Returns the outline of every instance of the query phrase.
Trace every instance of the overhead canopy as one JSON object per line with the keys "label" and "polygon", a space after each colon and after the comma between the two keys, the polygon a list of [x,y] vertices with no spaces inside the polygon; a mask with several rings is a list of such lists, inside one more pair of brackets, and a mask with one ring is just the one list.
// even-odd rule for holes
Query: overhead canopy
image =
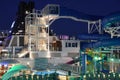
{"label": "overhead canopy", "polygon": [[26,66],[21,64],[19,64],[14,66],[10,69],[2,76],[2,80],[7,80],[11,77],[16,73],[20,71],[21,70],[29,69],[30,68]]}

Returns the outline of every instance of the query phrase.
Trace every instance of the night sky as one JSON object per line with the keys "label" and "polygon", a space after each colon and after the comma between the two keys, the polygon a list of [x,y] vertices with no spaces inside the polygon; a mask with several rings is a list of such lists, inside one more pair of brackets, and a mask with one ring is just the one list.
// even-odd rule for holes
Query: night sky
{"label": "night sky", "polygon": [[[116,12],[120,12],[120,0],[32,0],[35,1],[35,8],[38,9],[42,9],[45,5],[50,4],[60,4],[58,5],[62,6],[82,12],[88,14],[101,16],[105,16],[109,14],[109,13]],[[10,27],[12,23],[16,18],[16,14],[18,7],[18,5],[21,0],[6,0],[1,0],[0,5],[0,30],[8,29],[6,30],[10,29]],[[56,31],[56,34],[62,34],[60,33],[68,35],[70,34],[71,35],[79,35],[77,34],[87,32],[87,30],[83,28],[88,26],[86,25],[88,24],[80,22],[76,22],[72,20],[65,19],[61,19],[56,21],[51,25],[52,30],[53,28],[55,33]],[[23,1],[29,2],[28,1],[30,0],[22,0]]]}

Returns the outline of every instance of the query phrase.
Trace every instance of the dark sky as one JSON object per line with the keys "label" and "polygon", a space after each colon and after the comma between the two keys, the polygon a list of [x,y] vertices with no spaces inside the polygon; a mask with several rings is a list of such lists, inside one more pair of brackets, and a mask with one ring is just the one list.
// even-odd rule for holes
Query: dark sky
{"label": "dark sky", "polygon": [[[62,6],[72,9],[77,10],[77,11],[89,14],[96,15],[100,15],[104,16],[108,14],[113,12],[117,12],[120,11],[120,0],[32,0],[35,1],[35,8],[38,9],[42,9],[45,5],[50,4],[60,4],[58,5]],[[6,0],[1,0],[0,5],[0,27],[1,31],[3,29],[9,29],[12,23],[15,19],[16,18],[16,14],[18,7],[18,5],[21,0]],[[71,33],[76,34],[80,33],[80,29],[82,33],[81,27],[88,26],[85,24],[80,22],[76,22],[72,20],[63,19],[65,20],[60,19],[60,20],[54,22],[56,23],[52,24],[52,27],[55,27],[53,28],[57,30],[55,32],[59,34],[59,32],[63,32],[63,34],[65,34]],[[23,1],[30,1],[28,0],[22,0]],[[69,31],[66,33],[65,32],[65,31]]]}

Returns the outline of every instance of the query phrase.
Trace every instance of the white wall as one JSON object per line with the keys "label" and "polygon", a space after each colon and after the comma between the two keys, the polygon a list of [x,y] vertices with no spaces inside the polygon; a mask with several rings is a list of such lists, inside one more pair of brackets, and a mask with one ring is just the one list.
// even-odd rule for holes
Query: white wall
{"label": "white wall", "polygon": [[[62,52],[63,50],[62,56],[68,56],[68,53],[79,53],[80,47],[80,41],[78,40],[62,40]],[[79,45],[76,47],[66,47],[66,43],[77,43]]]}

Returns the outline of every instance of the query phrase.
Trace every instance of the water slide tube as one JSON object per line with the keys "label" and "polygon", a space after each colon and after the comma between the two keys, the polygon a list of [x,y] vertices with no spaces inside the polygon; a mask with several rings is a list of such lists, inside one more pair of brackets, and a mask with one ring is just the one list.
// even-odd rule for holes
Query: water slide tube
{"label": "water slide tube", "polygon": [[120,22],[120,12],[111,13],[111,14],[104,16],[99,16],[89,15],[75,10],[69,9],[65,7],[61,7],[60,5],[60,14],[58,15],[63,16],[72,17],[83,20],[94,21],[101,19],[101,23],[103,28],[113,27],[113,25]]}
{"label": "water slide tube", "polygon": [[[118,22],[120,19],[119,15],[120,15],[120,14],[118,14],[110,15],[109,17],[109,15],[105,17],[101,16],[95,16],[82,13],[74,10],[63,7],[60,7],[60,11],[59,16],[66,16],[67,18],[70,17],[70,18],[73,17],[77,19],[80,19],[84,21],[84,20],[87,21],[95,21],[101,19],[102,21],[102,26],[103,28],[110,27],[112,26],[108,24],[112,24]],[[97,42],[85,43],[82,45],[81,44],[81,49],[84,50],[86,49],[84,48],[96,48],[104,46],[114,46],[119,45],[120,41],[119,38],[117,39],[118,38],[114,39],[110,39],[111,36],[107,34],[98,35],[98,34],[91,35],[87,34],[87,35],[85,34],[83,34],[79,36],[79,39],[84,40],[97,40]],[[75,61],[71,61],[72,63],[77,61],[80,59],[75,59]]]}
{"label": "water slide tube", "polygon": [[[101,16],[98,16],[88,15],[74,10],[63,7],[60,7],[60,16],[66,16],[70,17],[68,16],[72,17],[70,16],[77,18],[77,19],[88,20],[93,21],[101,19],[102,21],[102,26],[103,28],[110,27],[111,27],[111,26],[114,22],[114,24],[120,21],[120,14],[116,13],[118,14],[115,13],[114,15],[113,13],[105,17]],[[101,35],[93,34],[95,35],[91,35],[87,34],[89,35],[81,35],[78,37],[82,40],[86,40],[84,39],[89,40],[99,40],[97,42],[89,43],[90,44],[87,43],[82,46],[81,47],[82,51],[83,50],[88,47],[89,49],[89,47],[92,48],[92,47],[95,48],[103,46],[115,46],[120,45],[120,39],[118,38],[112,39],[111,40],[110,35],[106,34]],[[109,25],[110,23],[111,25]]]}
{"label": "water slide tube", "polygon": [[[63,16],[72,17],[83,20],[95,21],[96,20],[102,19],[102,26],[105,27],[110,27],[110,25],[109,24],[118,22],[119,20],[120,22],[120,14],[115,14],[108,16],[105,17],[101,16],[95,16],[82,13],[74,10],[63,7],[60,7],[60,12],[59,16]],[[81,49],[85,50],[83,49],[90,47],[90,48],[93,47],[94,48],[102,46],[110,46],[119,45],[120,43],[120,39],[119,38],[117,39],[109,39],[109,36],[105,37],[107,36],[104,34],[101,36],[102,35],[98,36],[97,35],[91,36],[89,35],[85,37],[84,35],[78,36],[81,37],[82,37],[84,41],[85,38],[91,40],[95,40],[93,39],[98,40],[100,41],[93,43],[89,43],[88,45],[88,43],[83,45],[82,47],[81,45]]]}
{"label": "water slide tube", "polygon": [[59,16],[65,16],[70,17],[74,17],[78,19],[87,20],[93,21],[98,20],[104,17],[102,16],[95,16],[86,14],[75,10],[69,9],[65,7],[61,7],[60,5],[60,12]]}
{"label": "water slide tube", "polygon": [[120,21],[120,12],[116,12],[118,13],[112,13],[106,16],[102,19],[102,27],[104,28],[113,27],[117,27],[115,25],[119,23]]}
{"label": "water slide tube", "polygon": [[[97,16],[89,15],[82,13],[79,12],[74,10],[69,9],[62,7],[60,7],[60,16],[66,15],[64,16],[70,16],[74,17],[78,19],[87,20],[93,21],[101,19],[102,21],[102,27],[105,28],[111,27],[112,25],[120,21],[120,14],[111,14],[105,17],[101,16]],[[104,46],[104,47],[111,46],[116,46],[120,45],[120,38],[116,38],[112,39],[111,40],[110,35],[106,34],[102,34],[102,35],[95,34],[91,35],[92,34],[88,35],[90,34],[85,35],[87,34],[81,34],[83,35],[79,35],[79,39],[84,40],[97,40],[97,42],[85,43],[82,45],[81,44],[81,49],[84,50],[87,48],[96,48]],[[79,61],[79,57],[78,59],[75,59],[67,63],[73,63]]]}

